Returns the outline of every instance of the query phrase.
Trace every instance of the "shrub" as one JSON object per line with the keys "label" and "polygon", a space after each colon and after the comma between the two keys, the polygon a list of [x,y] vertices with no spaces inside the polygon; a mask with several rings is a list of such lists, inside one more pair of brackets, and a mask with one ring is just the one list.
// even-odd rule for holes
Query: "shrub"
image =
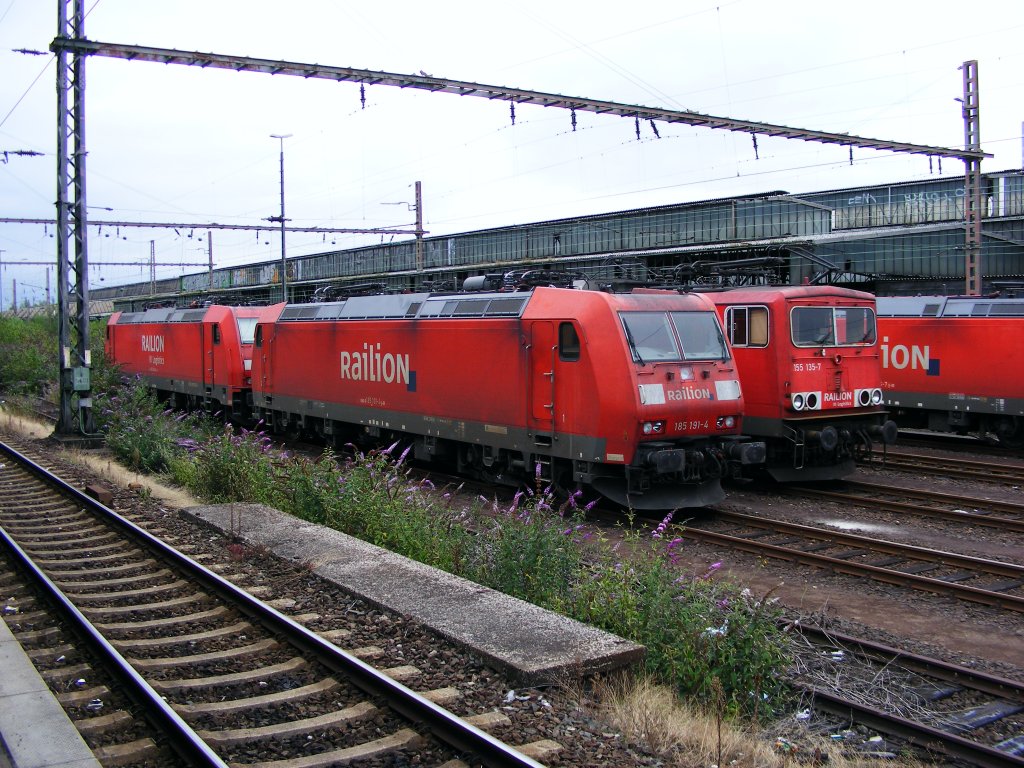
{"label": "shrub", "polygon": [[549,490],[540,494],[518,492],[509,506],[504,507],[495,500],[490,505],[491,514],[477,517],[477,526],[481,533],[464,576],[515,597],[556,610],[564,611],[572,602],[571,589],[584,567],[584,552],[577,535],[582,523],[582,511],[576,507],[577,495],[573,495],[556,510],[552,504],[554,497]]}
{"label": "shrub", "polygon": [[[777,628],[780,611],[772,600],[758,597],[714,577],[721,563],[714,563],[702,573],[680,573],[674,558],[683,539],[677,538],[667,542],[660,536],[645,537],[630,526],[618,548],[603,548],[596,553],[597,563],[577,582],[572,613],[575,617],[648,646],[647,669],[679,692],[710,701],[716,697],[715,681],[721,685],[729,712],[758,716],[771,711],[781,700],[784,690],[780,674],[789,660],[785,635]],[[632,551],[628,557],[619,553],[627,548]]]}
{"label": "shrub", "polygon": [[54,316],[23,319],[12,316],[0,316],[0,391],[11,394],[42,395],[58,381],[58,365],[57,322]]}
{"label": "shrub", "polygon": [[276,455],[269,437],[263,432],[238,429],[226,424],[219,433],[201,442],[191,438],[178,441],[177,447],[186,451],[191,467],[188,471],[189,483],[188,488],[197,495],[213,503],[239,502],[260,503],[280,507],[279,500],[284,496],[279,487],[277,463],[287,459]]}
{"label": "shrub", "polygon": [[98,421],[102,424],[108,446],[116,456],[132,469],[152,473],[160,473],[169,469],[178,449],[178,441],[193,440],[197,433],[202,431],[202,417],[198,415],[173,414],[160,404],[154,394],[137,379],[126,382],[114,395],[109,393],[96,399]]}

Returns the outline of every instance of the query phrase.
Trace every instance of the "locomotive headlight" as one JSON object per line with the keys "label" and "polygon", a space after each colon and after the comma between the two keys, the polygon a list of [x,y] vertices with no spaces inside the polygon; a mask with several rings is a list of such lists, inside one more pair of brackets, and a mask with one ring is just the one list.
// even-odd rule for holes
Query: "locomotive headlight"
{"label": "locomotive headlight", "polygon": [[679,371],[679,376],[682,381],[690,381],[694,379],[693,367],[686,367],[681,367]]}
{"label": "locomotive headlight", "polygon": [[800,411],[804,409],[805,403],[805,399],[803,393],[797,393],[792,396],[792,406],[795,410]]}
{"label": "locomotive headlight", "polygon": [[664,430],[664,421],[655,421],[653,422],[644,422],[642,426],[642,430],[645,435],[656,434],[662,433]]}
{"label": "locomotive headlight", "polygon": [[726,416],[724,417],[718,417],[716,424],[717,428],[722,429],[732,429],[735,425],[736,421],[734,416]]}
{"label": "locomotive headlight", "polygon": [[872,390],[871,401],[873,405],[878,405],[882,403],[883,399],[883,394],[881,389],[877,389]]}

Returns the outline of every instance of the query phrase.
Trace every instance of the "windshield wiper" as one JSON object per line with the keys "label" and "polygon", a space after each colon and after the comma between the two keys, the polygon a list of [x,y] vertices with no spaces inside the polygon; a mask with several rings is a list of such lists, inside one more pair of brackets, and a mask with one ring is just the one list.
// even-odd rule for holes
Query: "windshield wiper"
{"label": "windshield wiper", "polygon": [[637,361],[642,365],[647,365],[643,359],[635,342],[629,327],[628,322],[624,322],[623,327],[631,350]]}

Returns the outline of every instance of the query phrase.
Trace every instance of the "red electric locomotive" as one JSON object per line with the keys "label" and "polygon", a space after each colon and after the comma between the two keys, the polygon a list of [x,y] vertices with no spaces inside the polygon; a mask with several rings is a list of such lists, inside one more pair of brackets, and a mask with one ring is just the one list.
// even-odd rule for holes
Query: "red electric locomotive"
{"label": "red electric locomotive", "polygon": [[105,351],[108,359],[120,366],[123,372],[138,375],[174,408],[202,407],[211,410],[222,410],[227,417],[244,420],[249,414],[250,373],[253,338],[258,316],[268,308],[213,306],[190,309],[160,308],[131,313],[116,312],[110,317],[106,330]]}
{"label": "red electric locomotive", "polygon": [[461,472],[517,484],[535,475],[565,488],[586,485],[620,503],[647,510],[706,505],[723,499],[719,478],[763,458],[764,444],[739,442],[743,404],[737,374],[711,301],[701,295],[620,294],[542,287],[514,293],[414,294],[353,297],[341,302],[285,306],[261,320],[257,328],[252,372],[254,410],[276,431],[299,430],[320,435],[330,443],[410,439],[416,459],[450,463]]}
{"label": "red electric locomotive", "polygon": [[871,450],[873,439],[889,445],[896,440],[897,428],[884,411],[873,295],[837,286],[745,286],[706,294],[717,306],[737,363],[744,394],[744,433],[766,442],[767,452],[763,468],[778,482],[839,479],[853,471],[855,456]]}
{"label": "red electric locomotive", "polygon": [[900,426],[975,435],[995,440],[1008,447],[1024,449],[1024,298],[918,296],[910,297],[878,297],[878,324],[881,341],[884,396]]}

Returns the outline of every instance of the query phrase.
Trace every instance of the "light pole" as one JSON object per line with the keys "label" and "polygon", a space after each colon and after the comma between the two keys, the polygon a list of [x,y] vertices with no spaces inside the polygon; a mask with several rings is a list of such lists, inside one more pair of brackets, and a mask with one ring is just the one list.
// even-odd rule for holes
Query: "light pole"
{"label": "light pole", "polygon": [[285,138],[290,138],[293,134],[272,134],[271,138],[279,139],[280,146],[280,217],[268,217],[269,222],[279,221],[281,232],[281,272],[282,300],[286,303],[288,298],[287,291],[286,246],[286,227],[284,181],[284,165],[283,142]]}

